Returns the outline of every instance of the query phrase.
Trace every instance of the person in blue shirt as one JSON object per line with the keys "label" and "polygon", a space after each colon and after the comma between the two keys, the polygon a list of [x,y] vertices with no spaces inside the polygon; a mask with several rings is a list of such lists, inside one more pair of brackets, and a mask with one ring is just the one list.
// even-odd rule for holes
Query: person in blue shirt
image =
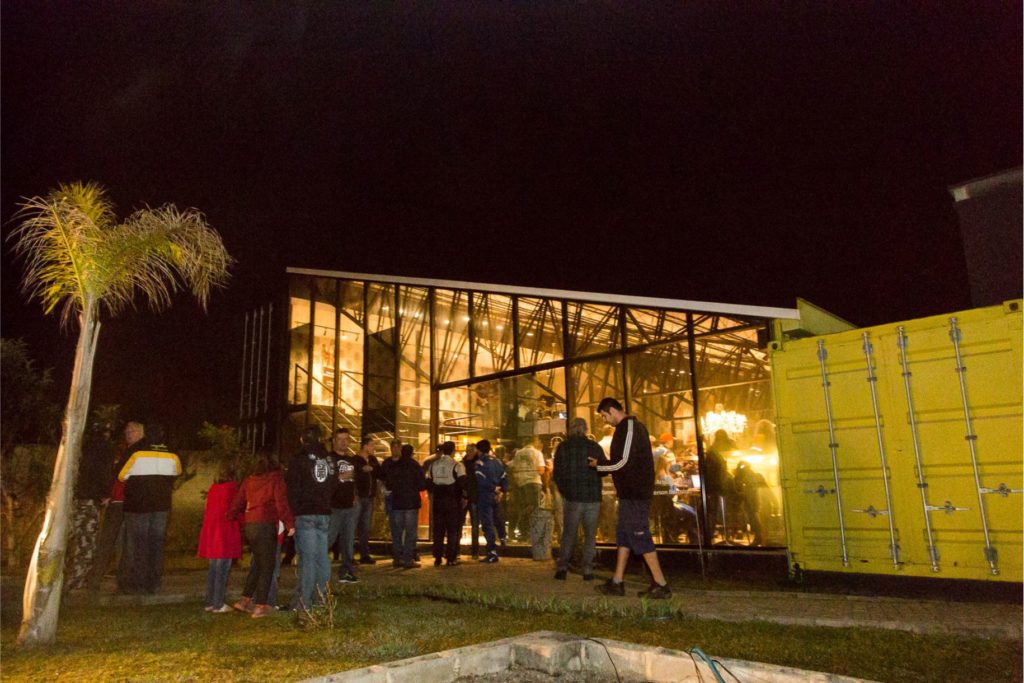
{"label": "person in blue shirt", "polygon": [[486,555],[480,562],[492,564],[499,562],[496,540],[496,536],[504,546],[505,538],[504,522],[497,507],[508,488],[505,468],[492,452],[490,443],[487,439],[477,442],[476,447],[479,454],[479,458],[475,472],[478,495],[478,514],[486,542]]}

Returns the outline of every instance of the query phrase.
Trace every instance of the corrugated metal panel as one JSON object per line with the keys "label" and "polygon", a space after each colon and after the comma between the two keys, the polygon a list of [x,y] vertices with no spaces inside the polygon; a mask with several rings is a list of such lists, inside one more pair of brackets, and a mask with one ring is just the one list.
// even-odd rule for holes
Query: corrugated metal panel
{"label": "corrugated metal panel", "polygon": [[803,569],[1014,581],[1022,580],[1022,392],[1021,303],[1018,299],[1000,306],[774,344],[772,356],[782,483],[791,560]]}

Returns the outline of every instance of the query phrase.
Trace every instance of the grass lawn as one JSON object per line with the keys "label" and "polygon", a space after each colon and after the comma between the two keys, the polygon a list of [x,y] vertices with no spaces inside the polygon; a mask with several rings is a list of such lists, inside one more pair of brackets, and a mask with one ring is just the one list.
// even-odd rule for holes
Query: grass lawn
{"label": "grass lawn", "polygon": [[442,599],[363,588],[347,595],[338,608],[334,630],[299,630],[286,613],[256,621],[237,614],[211,615],[203,612],[201,603],[124,608],[68,607],[63,612],[57,646],[46,651],[21,651],[13,646],[18,624],[9,604],[0,631],[3,680],[234,681],[295,680],[539,630],[552,630],[681,649],[698,646],[712,655],[776,663],[885,681],[1021,681],[1021,642],[947,636],[923,636],[883,630],[794,627],[758,623],[740,624],[680,618],[658,619],[644,616],[639,609],[624,615],[595,609],[586,614],[559,604],[484,604],[452,594]]}

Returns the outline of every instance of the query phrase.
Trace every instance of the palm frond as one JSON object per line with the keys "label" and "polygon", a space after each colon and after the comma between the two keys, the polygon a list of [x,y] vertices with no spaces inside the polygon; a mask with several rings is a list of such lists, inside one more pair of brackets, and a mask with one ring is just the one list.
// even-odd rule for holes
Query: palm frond
{"label": "palm frond", "polygon": [[40,301],[47,314],[62,305],[61,322],[66,325],[83,306],[87,296],[91,294],[96,255],[100,251],[113,214],[102,189],[94,184],[75,183],[60,186],[44,197],[26,198],[14,218],[20,222],[9,237],[15,241],[14,251],[26,260],[22,287],[28,297]]}
{"label": "palm frond", "polygon": [[63,304],[62,322],[66,323],[90,301],[97,301],[108,314],[115,315],[133,304],[140,293],[155,311],[169,307],[175,292],[187,288],[205,310],[211,290],[226,285],[233,260],[228,254],[219,234],[208,225],[203,215],[195,209],[180,210],[172,205],[135,211],[123,223],[115,224],[113,209],[101,187],[92,183],[73,183],[59,186],[45,197],[26,199],[16,217],[21,221],[11,235],[15,242],[15,250],[27,262],[23,286],[29,297],[40,299],[46,314]]}
{"label": "palm frond", "polygon": [[228,254],[218,233],[207,224],[201,213],[193,209],[182,211],[170,205],[154,209],[137,210],[115,229],[104,258],[105,268],[117,275],[107,281],[102,302],[113,315],[134,302],[137,294],[141,294],[153,309],[160,310],[170,305],[173,294],[183,288],[188,289],[205,309],[211,289],[227,284],[229,267],[235,262]]}

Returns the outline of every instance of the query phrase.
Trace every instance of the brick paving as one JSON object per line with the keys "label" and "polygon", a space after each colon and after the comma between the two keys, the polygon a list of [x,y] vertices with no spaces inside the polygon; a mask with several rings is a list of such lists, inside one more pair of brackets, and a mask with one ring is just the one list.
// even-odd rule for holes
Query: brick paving
{"label": "brick paving", "polygon": [[[674,577],[668,574],[674,592],[671,602],[683,615],[734,622],[762,621],[780,624],[825,627],[860,627],[899,630],[925,634],[952,634],[1021,639],[1024,614],[1021,603],[913,599],[802,592],[795,590],[710,590],[692,587],[693,576]],[[541,599],[577,600],[584,604],[600,601],[622,601],[627,604],[640,604],[635,592],[645,587],[642,577],[627,574],[625,599],[600,596],[593,588],[611,574],[599,572],[596,581],[584,582],[580,575],[570,573],[566,581],[553,580],[554,562],[538,562],[523,558],[503,558],[499,564],[486,565],[466,560],[461,566],[435,568],[427,555],[422,568],[409,570],[393,569],[389,560],[360,568],[360,585],[369,587],[430,586],[442,582],[463,590],[476,590]],[[114,593],[113,579],[108,577],[99,601],[112,604],[151,604],[202,600],[205,587],[205,571],[179,571],[166,574],[162,594],[152,597],[121,596]],[[288,600],[295,582],[293,567],[283,568],[281,602]],[[236,569],[229,580],[229,595],[237,596],[246,572]],[[75,592],[67,600],[72,603],[89,601],[89,597]]]}

